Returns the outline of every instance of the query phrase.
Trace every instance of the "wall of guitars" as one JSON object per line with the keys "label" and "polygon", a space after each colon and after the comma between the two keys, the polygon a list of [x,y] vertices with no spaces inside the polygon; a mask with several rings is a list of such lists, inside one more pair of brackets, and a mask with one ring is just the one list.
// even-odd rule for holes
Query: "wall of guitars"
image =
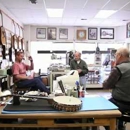
{"label": "wall of guitars", "polygon": [[[9,16],[4,12],[1,9],[0,12],[0,68],[2,69],[7,67],[8,66],[12,65],[12,64],[15,60],[15,53],[18,51],[23,51],[24,53],[25,49],[24,39],[23,36],[24,38],[23,31],[23,27],[18,23],[17,23]],[[2,62],[6,62],[7,63],[3,65],[5,66],[2,66]]]}

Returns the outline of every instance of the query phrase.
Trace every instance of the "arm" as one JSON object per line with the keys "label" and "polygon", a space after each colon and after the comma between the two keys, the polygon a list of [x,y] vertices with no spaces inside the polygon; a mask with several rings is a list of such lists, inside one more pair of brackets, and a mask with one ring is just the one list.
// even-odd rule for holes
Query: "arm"
{"label": "arm", "polygon": [[107,88],[110,89],[115,87],[115,85],[118,81],[121,76],[121,74],[119,70],[117,69],[119,68],[114,68],[111,72],[109,76],[103,83],[103,88]]}
{"label": "arm", "polygon": [[86,63],[85,61],[83,67],[82,72],[83,74],[87,74],[88,72],[88,68]]}
{"label": "arm", "polygon": [[26,65],[26,70],[33,70],[34,69],[34,65],[32,57],[30,56],[29,58],[30,62],[30,66]]}
{"label": "arm", "polygon": [[73,63],[75,61],[71,60],[70,64],[70,68],[71,70],[75,70]]}

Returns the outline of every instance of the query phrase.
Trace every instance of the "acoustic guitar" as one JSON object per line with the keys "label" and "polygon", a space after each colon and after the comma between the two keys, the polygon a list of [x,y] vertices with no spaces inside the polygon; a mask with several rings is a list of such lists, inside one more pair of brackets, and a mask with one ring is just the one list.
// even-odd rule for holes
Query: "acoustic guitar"
{"label": "acoustic guitar", "polygon": [[23,28],[21,26],[22,32],[22,36],[23,38],[21,40],[21,45],[23,52],[25,51],[24,38]]}
{"label": "acoustic guitar", "polygon": [[13,20],[12,20],[14,25],[14,29],[13,42],[14,47],[15,51],[16,52],[17,52],[19,48],[18,47],[18,39],[16,33],[16,26]]}
{"label": "acoustic guitar", "polygon": [[6,47],[5,47],[7,43],[6,34],[5,28],[3,26],[3,15],[1,10],[0,9],[1,18],[2,26],[0,28],[0,42],[2,49],[2,58],[5,59],[6,59]]}

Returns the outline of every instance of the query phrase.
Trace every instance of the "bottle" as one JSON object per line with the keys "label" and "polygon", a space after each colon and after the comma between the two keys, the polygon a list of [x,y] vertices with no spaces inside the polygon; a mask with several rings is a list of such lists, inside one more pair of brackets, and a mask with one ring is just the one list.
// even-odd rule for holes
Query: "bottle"
{"label": "bottle", "polygon": [[41,74],[41,69],[39,69],[39,73],[38,71],[39,77]]}
{"label": "bottle", "polygon": [[78,81],[75,82],[77,83],[75,83],[77,88],[78,96],[79,98],[80,96],[80,86]]}

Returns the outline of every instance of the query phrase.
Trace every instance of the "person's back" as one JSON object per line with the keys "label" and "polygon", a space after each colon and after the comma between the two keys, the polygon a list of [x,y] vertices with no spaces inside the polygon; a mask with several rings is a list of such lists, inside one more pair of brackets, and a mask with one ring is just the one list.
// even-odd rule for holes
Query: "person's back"
{"label": "person's back", "polygon": [[[103,88],[108,88],[112,89],[112,98],[108,100],[110,101],[116,105],[117,105],[119,109],[121,112],[130,111],[130,67],[129,54],[129,50],[126,48],[121,48],[119,49],[118,49],[115,55],[115,63],[111,72],[109,76],[103,83]],[[119,120],[118,125],[118,130],[124,130],[123,123],[123,121],[121,120]],[[108,126],[107,128],[106,126],[106,130],[109,130]]]}
{"label": "person's back", "polygon": [[130,102],[130,63],[129,61],[127,62],[121,63],[121,64],[116,66],[119,70],[121,74],[121,77],[120,78],[115,85],[115,87],[112,92],[112,97],[120,101],[129,102]]}

